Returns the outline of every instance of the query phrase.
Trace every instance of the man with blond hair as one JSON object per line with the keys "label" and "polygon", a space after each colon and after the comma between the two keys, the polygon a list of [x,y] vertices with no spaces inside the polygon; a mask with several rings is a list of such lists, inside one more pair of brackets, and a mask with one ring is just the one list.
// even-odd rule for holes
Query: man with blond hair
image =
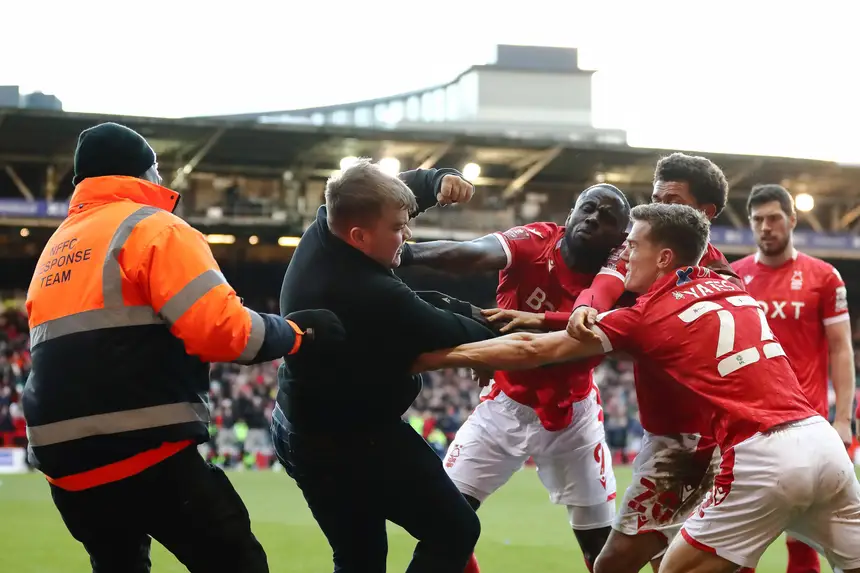
{"label": "man with blond hair", "polygon": [[282,314],[315,307],[339,313],[347,333],[345,342],[331,352],[319,352],[295,361],[290,355],[279,373],[279,391],[272,424],[273,440],[281,463],[301,488],[309,507],[332,547],[335,573],[383,573],[386,569],[387,548],[386,521],[399,524],[418,540],[409,573],[462,573],[481,532],[478,517],[444,471],[439,457],[401,417],[422,389],[421,377],[410,374],[412,364],[421,353],[493,337],[492,331],[472,318],[473,306],[437,293],[426,302],[394,275],[405,242],[412,237],[408,221],[431,206],[467,202],[474,188],[452,169],[415,170],[391,177],[370,161],[361,160],[327,182],[324,205],[304,235],[286,272],[280,301]]}

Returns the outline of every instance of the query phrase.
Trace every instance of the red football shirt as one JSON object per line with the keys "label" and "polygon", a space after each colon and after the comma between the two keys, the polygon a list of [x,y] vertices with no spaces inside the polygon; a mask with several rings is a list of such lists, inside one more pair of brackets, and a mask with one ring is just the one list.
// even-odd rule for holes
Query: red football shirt
{"label": "red football shirt", "polygon": [[[638,362],[634,362],[634,383],[636,388],[640,419],[643,428],[651,434],[666,435],[680,433],[690,433],[706,436],[710,430],[710,418],[708,412],[708,405],[697,395],[683,386],[667,381],[666,373],[656,368],[653,362]],[[626,262],[618,257],[626,246],[622,246],[617,253],[611,256],[589,288],[581,293],[574,307],[585,304],[603,312],[612,308],[624,292],[624,281],[627,271]],[[728,262],[720,251],[709,243],[707,249],[700,262],[700,266],[707,267],[717,262],[728,267]],[[649,386],[651,390],[641,388],[643,383]],[[661,390],[654,390],[658,384]]]}
{"label": "red football shirt", "polygon": [[[639,297],[633,307],[614,310],[600,315],[595,329],[602,338],[605,352],[625,351],[654,373],[664,373],[660,378],[641,378],[638,391],[662,400],[664,390],[674,385],[682,385],[702,398],[709,405],[710,431],[706,434],[715,438],[723,451],[755,434],[781,424],[814,416],[816,412],[800,392],[799,383],[783,350],[773,335],[757,302],[736,286],[704,267],[686,267],[659,279],[646,294]],[[672,417],[680,412],[666,409],[662,413]]]}
{"label": "red football shirt", "polygon": [[805,396],[821,416],[828,417],[828,397],[829,352],[825,326],[849,320],[846,289],[841,277],[834,267],[824,261],[795,251],[794,257],[779,267],[771,267],[759,262],[758,253],[735,262],[732,267],[746,285],[747,292],[757,300],[765,312],[770,326],[784,349],[794,368]]}
{"label": "red football shirt", "polygon": [[[507,256],[507,265],[500,273],[497,298],[499,308],[520,310],[530,312],[570,312],[579,293],[591,284],[595,275],[575,273],[563,261],[560,248],[565,229],[553,223],[533,223],[496,234]],[[572,404],[587,397],[593,387],[592,370],[603,359],[594,359],[586,362],[563,364],[525,371],[495,372],[493,388],[488,396],[493,397],[502,391],[517,402],[532,407],[547,430],[556,431],[568,427],[572,420]]]}

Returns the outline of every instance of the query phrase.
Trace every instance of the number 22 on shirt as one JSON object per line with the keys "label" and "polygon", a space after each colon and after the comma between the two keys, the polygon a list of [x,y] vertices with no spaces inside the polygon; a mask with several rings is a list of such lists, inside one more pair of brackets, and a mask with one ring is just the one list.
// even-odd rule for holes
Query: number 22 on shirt
{"label": "number 22 on shirt", "polygon": [[775,339],[762,309],[752,297],[745,295],[727,297],[724,301],[732,305],[728,308],[716,301],[699,301],[677,315],[685,323],[690,324],[714,312],[718,322],[718,333],[715,358],[720,359],[717,368],[720,375],[725,377],[741,368],[757,362],[762,358],[757,344],[744,349],[736,350],[736,330],[734,313],[743,312],[757,312],[760,319],[760,342],[764,342],[761,351],[766,359],[785,355],[783,348]]}

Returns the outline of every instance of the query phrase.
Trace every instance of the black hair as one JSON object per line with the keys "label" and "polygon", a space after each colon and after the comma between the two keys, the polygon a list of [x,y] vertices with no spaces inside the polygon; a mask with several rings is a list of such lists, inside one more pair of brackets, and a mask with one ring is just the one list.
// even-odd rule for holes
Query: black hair
{"label": "black hair", "polygon": [[794,200],[790,193],[783,187],[777,184],[757,184],[752,189],[747,201],[747,212],[750,216],[753,207],[761,205],[775,201],[778,202],[782,210],[786,215],[791,216],[795,214]]}
{"label": "black hair", "polygon": [[631,207],[627,198],[621,190],[613,185],[605,183],[599,183],[584,190],[578,197],[577,202],[589,192],[597,189],[601,189],[609,191],[615,194],[620,200],[622,204],[622,213],[625,218],[629,219]]}
{"label": "black hair", "polygon": [[704,157],[687,155],[683,153],[677,152],[658,160],[654,175],[654,182],[684,182],[688,184],[691,193],[699,205],[712,204],[716,207],[715,217],[723,210],[727,202],[729,189],[728,182],[723,172],[715,163]]}

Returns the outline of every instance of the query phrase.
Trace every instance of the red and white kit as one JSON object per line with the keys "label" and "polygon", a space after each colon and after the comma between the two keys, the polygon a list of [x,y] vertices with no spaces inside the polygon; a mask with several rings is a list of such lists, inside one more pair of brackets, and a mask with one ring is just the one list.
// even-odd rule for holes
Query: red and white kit
{"label": "red and white kit", "polygon": [[[602,408],[592,378],[592,370],[602,360],[598,359],[583,363],[574,363],[516,372],[496,372],[489,391],[455,436],[444,460],[445,468],[460,491],[482,501],[510,479],[530,456],[534,458],[541,481],[549,492],[551,502],[568,506],[598,508],[594,511],[571,512],[574,527],[578,529],[605,527],[613,521],[616,484],[604,433]],[[564,264],[560,250],[565,228],[552,223],[532,223],[496,235],[507,255],[507,265],[500,273],[496,302],[500,308],[546,313],[549,321],[556,320],[558,329],[564,328],[578,294],[590,285],[595,276],[576,273]]]}
{"label": "red and white kit", "polygon": [[[629,536],[656,531],[670,541],[678,533],[684,521],[703,500],[713,484],[714,475],[719,471],[720,455],[715,441],[711,435],[710,418],[707,414],[709,406],[702,398],[687,388],[677,384],[661,369],[651,363],[636,361],[634,365],[634,377],[641,423],[644,430],[641,448],[633,463],[633,476],[621,502],[612,528]],[[611,308],[624,292],[624,280],[627,270],[625,261],[615,258],[608,261],[589,289],[580,296],[577,305],[584,304],[603,310]],[[699,265],[706,267],[716,263],[728,268],[728,263],[720,251],[710,244]]]}
{"label": "red and white kit", "polygon": [[[790,530],[822,547],[826,556],[836,566],[846,570],[860,567],[860,489],[852,464],[835,430],[813,409],[800,390],[799,383],[780,343],[776,340],[758,303],[749,295],[704,267],[688,267],[662,278],[631,307],[600,314],[596,328],[606,352],[621,351],[629,353],[644,367],[666,373],[666,378],[698,395],[709,406],[711,431],[722,452],[720,471],[707,498],[685,523],[681,533],[689,543],[746,567],[755,567],[764,550],[782,531]],[[639,387],[649,392],[654,386],[649,379],[642,379]]]}
{"label": "red and white kit", "polygon": [[743,281],[749,294],[755,298],[763,309],[771,328],[785,350],[797,374],[803,393],[820,415],[828,418],[828,369],[829,355],[825,326],[849,320],[846,288],[837,270],[828,263],[795,250],[791,259],[775,269],[760,262],[758,252],[733,263],[734,270]]}

